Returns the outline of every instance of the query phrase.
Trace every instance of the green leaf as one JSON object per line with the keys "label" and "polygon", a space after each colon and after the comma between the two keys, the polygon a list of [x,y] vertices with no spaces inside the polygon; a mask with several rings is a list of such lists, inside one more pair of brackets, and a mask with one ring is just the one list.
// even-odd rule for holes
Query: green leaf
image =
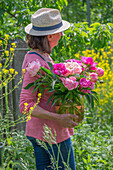
{"label": "green leaf", "polygon": [[91,103],[90,97],[87,93],[85,96],[89,104]]}
{"label": "green leaf", "polygon": [[68,93],[65,95],[66,100],[70,94],[70,92],[66,92]]}
{"label": "green leaf", "polygon": [[98,95],[95,91],[91,91],[92,94],[94,94],[93,97],[94,95],[97,99],[98,100],[99,100],[99,96]]}
{"label": "green leaf", "polygon": [[38,88],[39,91],[42,95],[44,91],[44,88],[40,85]]}
{"label": "green leaf", "polygon": [[55,95],[53,94],[52,94],[49,98],[47,102],[47,106],[53,97]]}
{"label": "green leaf", "polygon": [[52,74],[55,80],[56,74],[53,73],[53,64],[52,64],[49,62],[47,62],[50,68]]}
{"label": "green leaf", "polygon": [[67,7],[68,4],[68,1],[66,0],[64,0],[64,1]]}
{"label": "green leaf", "polygon": [[34,93],[39,87],[39,92],[42,93],[43,93],[44,89],[42,86],[43,84],[44,86],[44,82],[40,82],[42,83],[38,83],[34,88],[32,93]]}
{"label": "green leaf", "polygon": [[90,94],[89,93],[91,104],[91,108],[94,109],[94,99],[92,95]]}
{"label": "green leaf", "polygon": [[38,86],[39,85],[35,86],[32,92],[33,93],[40,87]]}
{"label": "green leaf", "polygon": [[24,88],[24,89],[28,89],[34,86],[34,82],[30,83],[25,87]]}
{"label": "green leaf", "polygon": [[51,72],[53,71],[53,65],[49,62],[47,62],[50,68]]}
{"label": "green leaf", "polygon": [[[0,10],[0,16],[2,16],[5,12],[5,9],[4,11],[1,7]],[[3,17],[0,18],[1,19]]]}
{"label": "green leaf", "polygon": [[60,90],[58,92],[57,90],[54,94],[54,95],[58,95],[61,94],[59,95],[63,94]]}
{"label": "green leaf", "polygon": [[47,69],[43,67],[39,68],[47,74],[51,76],[53,76],[50,70]]}
{"label": "green leaf", "polygon": [[89,153],[88,155],[88,162],[90,163],[91,162]]}
{"label": "green leaf", "polygon": [[98,105],[99,105],[99,99],[98,95],[92,95],[93,98]]}
{"label": "green leaf", "polygon": [[61,97],[62,101],[62,104],[65,104],[66,100],[66,95],[64,94],[62,94],[62,99]]}
{"label": "green leaf", "polygon": [[35,84],[36,83],[42,80],[42,78],[37,78],[39,79],[35,80]]}
{"label": "green leaf", "polygon": [[56,102],[57,102],[59,98],[61,98],[61,96],[59,97],[55,97],[57,98],[53,99],[51,107],[53,107]]}
{"label": "green leaf", "polygon": [[82,158],[85,164],[86,163],[87,165],[87,160],[84,158]]}
{"label": "green leaf", "polygon": [[49,89],[48,92],[54,92],[56,90],[52,89]]}

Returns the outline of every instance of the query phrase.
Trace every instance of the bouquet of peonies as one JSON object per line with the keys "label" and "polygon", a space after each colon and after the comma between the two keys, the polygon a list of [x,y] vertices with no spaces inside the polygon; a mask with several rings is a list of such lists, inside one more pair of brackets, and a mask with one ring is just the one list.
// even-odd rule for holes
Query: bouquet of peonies
{"label": "bouquet of peonies", "polygon": [[[97,93],[94,91],[95,85],[98,81],[99,83],[99,77],[101,77],[104,75],[104,71],[101,67],[97,67],[97,63],[93,61],[93,59],[94,58],[81,56],[81,60],[70,59],[65,61],[64,63],[52,64],[48,62],[48,64],[50,68],[50,70],[40,66],[40,64],[38,60],[34,61],[28,65],[27,70],[31,76],[36,76],[38,73],[39,77],[36,81],[29,84],[24,88],[27,89],[34,86],[34,88],[33,93],[38,88],[40,93],[43,93],[44,87],[43,89],[44,85],[47,90],[48,88],[48,92],[53,92],[47,103],[48,104],[52,99],[52,106],[55,104],[59,106],[59,110],[60,114],[62,112],[66,113],[67,108],[71,108],[68,111],[68,113],[74,113],[74,111],[79,112],[82,107],[78,107],[83,105],[83,96],[85,96],[88,102],[92,109],[94,108],[94,101],[98,102],[99,99]],[[65,109],[63,111],[62,107],[63,108]]]}

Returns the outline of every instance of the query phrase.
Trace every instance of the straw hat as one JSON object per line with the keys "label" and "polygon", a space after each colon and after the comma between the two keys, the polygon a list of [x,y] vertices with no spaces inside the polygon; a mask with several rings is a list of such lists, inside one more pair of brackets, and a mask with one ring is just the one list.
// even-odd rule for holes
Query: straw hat
{"label": "straw hat", "polygon": [[62,20],[59,10],[55,9],[47,8],[42,8],[38,10],[31,16],[31,24],[28,24],[25,28],[25,32],[28,34],[36,36],[40,36],[52,34],[58,33],[64,31],[70,27],[70,23],[64,20]]}

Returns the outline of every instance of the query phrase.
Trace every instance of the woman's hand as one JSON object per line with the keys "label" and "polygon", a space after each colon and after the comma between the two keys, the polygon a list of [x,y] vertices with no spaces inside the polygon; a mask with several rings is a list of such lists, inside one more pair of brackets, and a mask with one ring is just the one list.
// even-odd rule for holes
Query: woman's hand
{"label": "woman's hand", "polygon": [[76,126],[78,126],[81,121],[80,120],[80,115],[75,114],[75,115],[67,113],[65,114],[59,114],[51,112],[48,111],[42,108],[38,105],[36,108],[35,107],[31,114],[34,118],[35,117],[43,119],[54,120],[60,123],[63,127],[68,128],[72,128]]}
{"label": "woman's hand", "polygon": [[72,128],[79,125],[79,116],[71,114],[59,114],[57,121],[65,128]]}

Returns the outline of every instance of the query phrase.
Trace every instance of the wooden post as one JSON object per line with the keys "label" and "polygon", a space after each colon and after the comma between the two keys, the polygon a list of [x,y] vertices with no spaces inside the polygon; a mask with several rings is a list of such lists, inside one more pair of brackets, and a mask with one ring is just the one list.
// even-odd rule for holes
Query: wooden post
{"label": "wooden post", "polygon": [[[16,47],[15,52],[13,63],[12,65],[14,69],[18,72],[18,74],[12,82],[12,87],[13,89],[15,85],[17,85],[22,75],[21,76],[22,65],[24,58],[25,55],[28,50],[28,48],[26,42],[19,38],[16,38],[14,42],[16,43]],[[13,112],[14,120],[17,120],[18,118],[18,116],[22,116],[22,114],[20,112],[19,105],[20,97],[21,87],[22,89],[22,84],[20,84],[12,93],[12,98],[13,108]],[[19,130],[24,130],[25,128],[25,123],[20,123],[22,124],[17,124],[16,128]]]}

